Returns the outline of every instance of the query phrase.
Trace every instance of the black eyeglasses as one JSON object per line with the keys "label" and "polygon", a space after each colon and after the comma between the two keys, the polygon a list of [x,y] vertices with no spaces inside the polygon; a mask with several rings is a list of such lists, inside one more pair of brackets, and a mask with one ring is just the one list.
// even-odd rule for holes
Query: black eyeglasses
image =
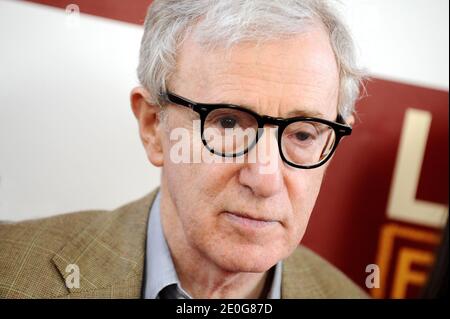
{"label": "black eyeglasses", "polygon": [[335,123],[321,118],[308,117],[278,118],[259,114],[240,106],[228,104],[208,104],[194,102],[175,94],[168,92],[160,95],[169,103],[187,107],[198,113],[201,121],[201,138],[204,145],[210,152],[223,157],[236,157],[245,154],[256,145],[263,133],[265,124],[278,126],[278,145],[281,158],[289,165],[297,168],[308,169],[319,167],[329,160],[343,137],[351,134],[352,128],[346,124],[339,114]]}

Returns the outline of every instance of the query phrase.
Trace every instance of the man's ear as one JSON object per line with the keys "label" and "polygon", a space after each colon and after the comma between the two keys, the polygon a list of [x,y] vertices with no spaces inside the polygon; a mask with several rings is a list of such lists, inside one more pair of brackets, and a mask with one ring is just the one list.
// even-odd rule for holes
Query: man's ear
{"label": "man's ear", "polygon": [[145,88],[141,87],[136,87],[131,92],[130,99],[132,110],[138,122],[140,137],[146,152],[148,158],[152,164],[158,167],[163,166],[162,129],[160,119],[160,113],[161,109],[159,105],[150,103],[149,94]]}

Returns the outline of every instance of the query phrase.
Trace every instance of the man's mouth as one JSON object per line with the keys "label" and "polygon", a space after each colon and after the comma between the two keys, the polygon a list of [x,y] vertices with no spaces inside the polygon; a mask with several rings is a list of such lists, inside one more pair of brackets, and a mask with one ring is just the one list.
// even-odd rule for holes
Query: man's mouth
{"label": "man's mouth", "polygon": [[251,215],[247,213],[243,212],[235,212],[225,211],[224,214],[233,222],[240,224],[241,226],[253,228],[259,228],[271,226],[275,225],[279,221],[275,220],[262,217],[254,217]]}

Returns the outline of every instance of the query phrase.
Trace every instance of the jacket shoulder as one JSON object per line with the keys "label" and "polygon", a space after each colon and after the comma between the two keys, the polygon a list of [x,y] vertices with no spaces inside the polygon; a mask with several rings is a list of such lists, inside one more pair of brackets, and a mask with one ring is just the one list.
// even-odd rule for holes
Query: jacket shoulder
{"label": "jacket shoulder", "polygon": [[[142,247],[136,244],[144,242],[148,210],[158,190],[111,211],[101,210],[95,210],[63,214],[52,217],[12,223],[0,223],[0,298],[50,298],[67,296],[68,288],[65,284],[65,265],[75,260],[84,271],[80,279],[93,284],[86,278],[91,275],[90,279],[106,285],[103,279],[107,273],[102,271],[106,258],[123,261],[122,257],[129,258],[123,263],[108,265],[116,270],[122,270],[122,266],[140,262],[139,256],[142,255]],[[139,263],[135,269],[141,268]]]}
{"label": "jacket shoulder", "polygon": [[306,247],[300,245],[291,256],[284,261],[282,285],[282,292],[283,298],[369,298],[365,292],[338,269],[327,261]]}
{"label": "jacket shoulder", "polygon": [[107,211],[84,211],[59,215],[51,217],[17,222],[0,223],[0,298],[48,298],[55,297],[65,291],[64,281],[51,261],[70,239],[76,236],[94,220]]}

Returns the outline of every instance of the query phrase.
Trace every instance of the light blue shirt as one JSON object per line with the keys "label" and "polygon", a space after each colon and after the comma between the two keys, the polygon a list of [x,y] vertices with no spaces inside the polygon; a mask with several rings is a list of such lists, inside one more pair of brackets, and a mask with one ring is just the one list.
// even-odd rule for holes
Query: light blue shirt
{"label": "light blue shirt", "polygon": [[[163,231],[160,216],[160,193],[159,191],[150,210],[150,216],[148,224],[145,273],[144,299],[159,299],[163,293],[166,298],[183,299],[191,299],[192,297],[182,288],[176,272],[170,252]],[[271,287],[268,293],[268,299],[280,299],[281,293],[281,285],[282,263],[281,261],[276,264]]]}

